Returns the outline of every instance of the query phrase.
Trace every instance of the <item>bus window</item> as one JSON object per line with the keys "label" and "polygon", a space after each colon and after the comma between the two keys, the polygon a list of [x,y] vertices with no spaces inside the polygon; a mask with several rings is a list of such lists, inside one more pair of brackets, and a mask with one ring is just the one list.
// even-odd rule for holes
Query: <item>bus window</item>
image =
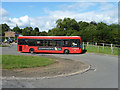
{"label": "bus window", "polygon": [[37,46],[43,46],[43,40],[37,40],[36,43]]}
{"label": "bus window", "polygon": [[18,45],[27,45],[27,43],[25,39],[19,39],[18,41]]}
{"label": "bus window", "polygon": [[44,46],[48,46],[48,40],[45,40],[44,42]]}
{"label": "bus window", "polygon": [[24,45],[24,43],[23,39],[19,39],[18,41],[18,45]]}
{"label": "bus window", "polygon": [[76,39],[72,40],[72,47],[79,47],[80,40]]}
{"label": "bus window", "polygon": [[63,40],[63,47],[70,47],[71,45],[70,40]]}
{"label": "bus window", "polygon": [[26,45],[28,45],[28,40],[26,38],[24,41],[25,46]]}
{"label": "bus window", "polygon": [[36,46],[35,41],[36,43],[36,40],[30,39],[28,41],[28,45],[31,46]]}
{"label": "bus window", "polygon": [[52,46],[53,44],[52,40],[48,40],[48,46]]}
{"label": "bus window", "polygon": [[61,40],[54,40],[54,46],[60,47],[62,44]]}

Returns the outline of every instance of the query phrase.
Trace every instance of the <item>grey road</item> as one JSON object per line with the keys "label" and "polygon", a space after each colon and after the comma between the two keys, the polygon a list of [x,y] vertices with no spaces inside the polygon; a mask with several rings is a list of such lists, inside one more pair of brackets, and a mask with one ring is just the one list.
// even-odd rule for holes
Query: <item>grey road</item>
{"label": "grey road", "polygon": [[[61,54],[47,54],[48,55],[52,55],[58,57],[65,58],[69,58],[75,60],[79,60],[86,63],[90,64],[94,70],[90,70],[84,73],[79,74],[71,76],[65,77],[60,77],[48,79],[40,79],[38,80],[34,79],[30,79],[26,80],[22,79],[10,80],[12,79],[3,80],[2,83],[3,88],[23,88],[21,87],[28,88],[118,88],[118,57],[116,56],[103,55],[99,54],[85,53],[87,54],[67,54],[69,55]],[[22,53],[16,52],[16,47],[11,47],[13,48],[3,48],[2,53],[5,54],[9,54],[7,53],[13,54],[17,54],[15,55],[22,54],[28,54],[26,53]],[[37,55],[41,55],[41,54],[37,54]],[[43,54],[43,55],[47,55],[45,54]]]}

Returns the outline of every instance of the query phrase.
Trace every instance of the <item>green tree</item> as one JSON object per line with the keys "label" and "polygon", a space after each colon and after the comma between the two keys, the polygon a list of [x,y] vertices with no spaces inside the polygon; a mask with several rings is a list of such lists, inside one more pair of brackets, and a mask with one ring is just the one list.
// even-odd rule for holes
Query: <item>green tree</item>
{"label": "green tree", "polygon": [[50,36],[57,36],[57,30],[58,32],[57,28],[54,28],[50,30],[49,29],[48,34]]}
{"label": "green tree", "polygon": [[[33,36],[34,34],[33,28],[31,27],[27,27],[22,30],[22,35],[27,36]],[[33,34],[32,35],[32,33],[33,33]]]}
{"label": "green tree", "polygon": [[107,24],[102,22],[101,22],[97,24],[97,31],[98,29],[97,34],[98,38],[98,42],[103,42],[106,43],[104,42],[109,43],[112,41],[109,40],[110,36],[110,30]]}
{"label": "green tree", "polygon": [[36,33],[34,29],[33,31],[31,31],[30,35],[32,36],[36,36]]}
{"label": "green tree", "polygon": [[84,30],[88,25],[89,27],[89,23],[80,21],[81,22],[78,22],[79,27],[79,31],[82,30]]}
{"label": "green tree", "polygon": [[39,32],[39,28],[37,27],[35,27],[34,30],[35,32]]}
{"label": "green tree", "polygon": [[1,30],[2,28],[1,32],[2,30],[2,36],[4,36],[6,31],[10,30],[10,27],[6,24],[1,24],[0,27]]}
{"label": "green tree", "polygon": [[118,32],[119,28],[119,25],[117,24],[111,24],[109,27],[111,31],[110,34],[111,38],[109,39],[115,44],[120,44],[119,40],[120,42],[120,39],[119,30]]}
{"label": "green tree", "polygon": [[22,33],[22,30],[17,26],[13,28],[13,31],[17,34],[18,34]]}
{"label": "green tree", "polygon": [[45,31],[42,31],[40,34],[40,36],[47,36],[49,34]]}

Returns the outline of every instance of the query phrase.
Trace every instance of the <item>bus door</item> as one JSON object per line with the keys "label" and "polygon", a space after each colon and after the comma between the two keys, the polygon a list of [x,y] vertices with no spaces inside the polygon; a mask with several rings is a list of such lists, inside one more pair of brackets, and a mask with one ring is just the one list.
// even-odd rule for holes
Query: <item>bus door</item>
{"label": "bus door", "polygon": [[21,51],[22,51],[23,45],[23,40],[22,39],[18,39],[18,47],[19,45],[18,50]]}

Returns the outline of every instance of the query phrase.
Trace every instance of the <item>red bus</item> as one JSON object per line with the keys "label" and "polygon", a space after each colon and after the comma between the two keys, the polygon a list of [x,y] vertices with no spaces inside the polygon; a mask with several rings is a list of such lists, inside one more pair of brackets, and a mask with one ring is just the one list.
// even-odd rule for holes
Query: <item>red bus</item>
{"label": "red bus", "polygon": [[19,36],[21,37],[17,37],[17,51],[22,52],[38,53],[67,53],[65,54],[72,53],[81,53],[82,51],[82,44],[81,37],[79,36]]}

